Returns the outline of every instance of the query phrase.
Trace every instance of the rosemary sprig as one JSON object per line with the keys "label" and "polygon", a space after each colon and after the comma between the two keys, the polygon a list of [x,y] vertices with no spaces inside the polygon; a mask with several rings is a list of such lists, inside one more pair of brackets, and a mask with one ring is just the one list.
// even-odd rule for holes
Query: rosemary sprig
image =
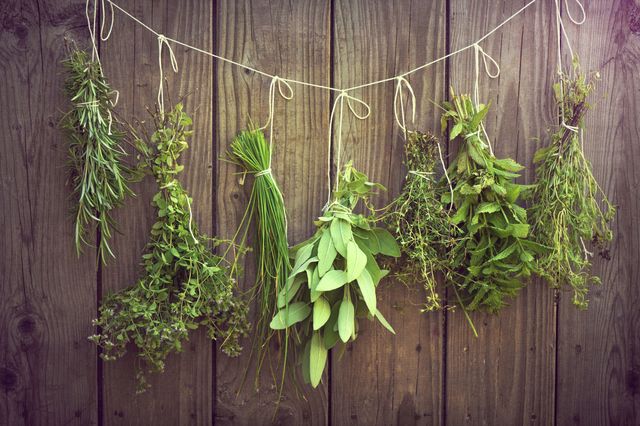
{"label": "rosemary sprig", "polygon": [[539,150],[534,157],[537,180],[530,209],[533,235],[537,242],[550,248],[538,261],[540,274],[555,288],[569,288],[573,290],[573,303],[582,310],[588,306],[587,293],[591,284],[600,284],[600,278],[591,274],[591,254],[587,248],[594,245],[605,259],[609,257],[607,247],[613,236],[610,226],[617,210],[603,192],[593,176],[590,163],[584,155],[582,139],[584,131],[584,116],[590,107],[586,99],[594,88],[593,80],[580,72],[578,61],[574,60],[573,75],[563,74],[554,88],[557,105],[563,114],[562,119],[565,125],[557,128],[551,135],[549,145]]}
{"label": "rosemary sprig", "polygon": [[[180,350],[190,331],[202,326],[206,328],[211,339],[219,340],[223,351],[232,357],[240,353],[239,337],[247,335],[250,326],[247,320],[247,308],[245,302],[234,295],[237,270],[234,260],[230,265],[223,256],[213,255],[204,243],[209,242],[215,247],[223,242],[199,233],[191,215],[191,200],[176,176],[184,167],[178,163],[179,156],[188,146],[188,140],[192,135],[190,118],[179,103],[172,111],[156,117],[156,130],[148,142],[150,156],[147,162],[159,188],[152,202],[157,212],[158,219],[154,225],[142,259],[144,271],[140,279],[131,287],[106,297],[99,309],[99,318],[94,321],[100,332],[89,338],[103,349],[101,357],[106,360],[114,360],[124,355],[128,343],[133,343],[139,350],[139,355],[150,371],[163,371],[165,359],[170,352]],[[143,368],[138,372],[139,392],[148,388]]]}
{"label": "rosemary sprig", "polygon": [[129,185],[133,178],[129,169],[122,162],[122,158],[125,154],[121,146],[124,135],[115,119],[111,97],[113,92],[103,74],[99,62],[92,60],[86,52],[75,49],[63,63],[67,71],[65,90],[74,107],[63,117],[61,125],[68,135],[68,163],[70,171],[70,180],[77,205],[75,212],[75,245],[79,256],[83,245],[87,244],[88,226],[95,222],[101,234],[98,250],[102,262],[106,263],[107,256],[115,257],[109,245],[114,223],[110,213],[115,208],[121,206],[125,197],[132,194]]}

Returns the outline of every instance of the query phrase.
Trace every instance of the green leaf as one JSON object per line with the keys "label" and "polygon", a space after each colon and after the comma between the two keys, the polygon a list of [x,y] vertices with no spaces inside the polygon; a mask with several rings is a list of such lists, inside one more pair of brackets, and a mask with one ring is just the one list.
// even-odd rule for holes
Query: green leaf
{"label": "green leaf", "polygon": [[372,278],[368,271],[365,269],[357,279],[357,282],[361,292],[366,305],[373,316],[376,312],[376,299],[375,286]]}
{"label": "green leaf", "polygon": [[346,257],[346,245],[345,240],[349,240],[352,236],[352,232],[349,223],[343,220],[338,218],[334,218],[330,226],[330,231],[334,247],[337,251],[342,257]]}
{"label": "green leaf", "polygon": [[474,115],[472,120],[471,121],[470,126],[472,129],[476,129],[482,121],[486,115],[489,109],[488,105],[484,105],[482,104],[478,106],[478,110]]}
{"label": "green leaf", "polygon": [[331,311],[331,315],[325,326],[323,330],[325,348],[329,349],[333,348],[339,339],[339,335],[337,331],[337,322],[339,314],[339,309],[341,302],[336,302],[332,307]]}
{"label": "green leaf", "polygon": [[551,146],[544,147],[535,152],[533,159],[533,163],[538,163],[546,159],[547,155],[554,147],[553,145],[549,145]]}
{"label": "green leaf", "polygon": [[493,262],[504,259],[511,255],[517,247],[517,243],[513,243],[508,247],[497,254],[491,258],[488,262]]}
{"label": "green leaf", "polygon": [[313,333],[311,340],[309,358],[309,373],[311,385],[315,388],[320,383],[327,359],[327,350],[324,345],[322,335],[317,331]]}
{"label": "green leaf", "polygon": [[284,308],[296,295],[305,279],[304,276],[298,275],[292,280],[287,280],[287,284],[285,287],[285,289],[278,294],[277,305],[279,309]]}
{"label": "green leaf", "polygon": [[451,130],[449,138],[450,140],[454,140],[462,131],[463,129],[463,123],[456,123]]}
{"label": "green leaf", "polygon": [[354,326],[355,310],[351,300],[343,299],[340,305],[338,320],[338,329],[339,335],[341,340],[346,343],[350,339],[352,335],[354,330]]}
{"label": "green leaf", "polygon": [[387,321],[379,310],[376,310],[376,314],[375,315],[376,317],[385,328],[391,332],[391,333],[396,334],[394,329],[393,328]]}
{"label": "green leaf", "polygon": [[330,270],[337,255],[337,251],[333,243],[331,234],[329,230],[324,229],[322,233],[319,244],[318,249],[318,272],[321,278],[327,271]]}
{"label": "green leaf", "polygon": [[347,275],[346,271],[336,270],[330,270],[321,278],[318,284],[315,289],[317,291],[330,291],[341,287],[348,282]]}
{"label": "green leaf", "polygon": [[285,329],[307,318],[311,314],[311,309],[305,302],[295,302],[287,307],[278,311],[270,323],[270,327],[275,330],[280,330]]}
{"label": "green leaf", "polygon": [[314,302],[313,311],[313,329],[316,330],[320,329],[328,320],[331,314],[331,308],[329,303],[324,297],[320,297]]}
{"label": "green leaf", "polygon": [[529,231],[529,227],[531,227],[527,224],[510,224],[507,228],[511,231],[511,235],[512,235],[517,238],[527,238]]}
{"label": "green leaf", "polygon": [[365,254],[354,240],[350,240],[347,244],[346,270],[347,276],[347,282],[350,282],[354,280],[359,277],[362,272],[366,267],[367,259]]}
{"label": "green leaf", "polygon": [[401,257],[400,249],[395,239],[386,229],[377,227],[372,230],[373,234],[376,238],[380,249],[380,253],[387,256],[396,257]]}
{"label": "green leaf", "polygon": [[498,159],[494,160],[494,164],[503,169],[507,171],[513,172],[517,172],[523,170],[525,167],[521,165],[512,159],[510,158],[501,158],[503,159]]}

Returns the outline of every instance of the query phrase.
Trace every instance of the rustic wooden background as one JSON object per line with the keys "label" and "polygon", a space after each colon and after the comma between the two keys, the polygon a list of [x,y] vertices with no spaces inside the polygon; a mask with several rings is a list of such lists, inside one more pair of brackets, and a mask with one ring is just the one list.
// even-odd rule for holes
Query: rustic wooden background
{"label": "rustic wooden background", "polygon": [[[279,424],[341,424],[640,425],[640,213],[640,96],[640,5],[631,0],[584,1],[588,19],[584,26],[567,28],[586,70],[599,70],[602,78],[588,122],[587,151],[602,187],[620,207],[614,226],[616,235],[611,262],[595,260],[595,271],[603,276],[603,285],[591,292],[588,312],[574,310],[568,294],[556,294],[536,280],[501,315],[473,315],[481,337],[474,338],[460,312],[420,314],[421,293],[392,282],[384,286],[381,308],[398,332],[394,337],[374,323],[368,324],[341,360],[334,356],[322,386],[299,397],[289,387],[274,421]],[[83,0],[2,0],[0,4],[0,290],[0,425],[230,424],[270,424],[275,391],[268,387],[256,393],[248,385],[236,396],[246,358],[228,359],[201,333],[195,333],[182,354],[171,356],[164,374],[151,377],[152,389],[139,397],[134,394],[134,354],[114,363],[102,363],[86,337],[94,332],[90,324],[102,294],[133,284],[153,214],[149,204],[155,186],[149,179],[134,188],[138,196],[116,214],[122,233],[113,239],[118,259],[103,268],[90,253],[78,259],[73,246],[69,191],[65,184],[65,142],[56,126],[62,110],[69,107],[62,93],[61,61],[66,37],[88,43]],[[395,74],[473,41],[524,5],[526,0],[296,0],[119,0],[122,5],[164,33],[269,72],[323,84],[346,86]],[[195,138],[184,158],[186,168],[182,180],[194,196],[197,222],[204,231],[230,237],[248,198],[229,165],[218,161],[234,134],[245,127],[248,118],[266,119],[268,80],[174,46],[180,69],[175,76],[165,63],[172,98],[191,92],[186,104],[195,121]],[[532,154],[555,116],[551,96],[555,55],[553,1],[542,0],[482,44],[503,68],[498,80],[481,77],[481,96],[493,104],[487,123],[497,152],[531,166]],[[326,143],[331,99],[326,91],[297,87],[293,101],[277,101],[274,168],[288,204],[291,242],[308,237],[326,195],[325,162],[336,151]],[[99,46],[107,77],[121,93],[118,109],[126,117],[145,117],[145,106],[154,103],[158,79],[156,38],[119,14],[111,38]],[[357,167],[391,189],[384,200],[398,192],[401,182],[401,140],[392,118],[393,83],[367,89],[357,93],[374,108],[368,121],[347,121],[342,158],[353,158]],[[449,84],[464,92],[472,89],[472,51],[410,77],[418,98],[418,128],[439,129],[437,112],[430,101],[443,101]],[[522,181],[533,179],[530,170]]]}

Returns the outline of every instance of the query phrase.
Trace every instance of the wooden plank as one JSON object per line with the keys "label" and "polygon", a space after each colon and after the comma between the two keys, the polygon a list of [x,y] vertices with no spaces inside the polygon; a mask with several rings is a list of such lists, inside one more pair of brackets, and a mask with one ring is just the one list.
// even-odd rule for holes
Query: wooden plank
{"label": "wooden plank", "polygon": [[[448,314],[447,325],[446,423],[451,425],[470,424],[549,424],[553,422],[555,317],[553,292],[543,283],[533,280],[521,294],[496,316],[478,313],[471,315],[480,337],[474,338],[461,310]],[[520,182],[533,182],[532,156],[537,146],[533,139],[545,136],[546,123],[553,123],[555,119],[551,88],[555,69],[554,33],[548,30],[552,23],[552,7],[546,2],[538,2],[481,44],[482,48],[501,65],[501,73],[498,79],[490,80],[484,73],[481,62],[480,101],[491,105],[486,125],[497,157],[513,157],[528,168]],[[524,5],[524,1],[451,2],[451,51],[455,50],[478,39]],[[458,92],[472,93],[474,78],[474,50],[470,50],[451,59],[451,83]]]}
{"label": "wooden plank", "polygon": [[[168,356],[165,373],[148,376],[152,388],[142,395],[135,395],[136,354],[132,351],[124,359],[104,364],[104,424],[212,424],[213,392],[212,343],[201,329],[192,335],[182,354]],[[171,68],[166,46],[164,52],[164,75],[169,79],[165,91],[165,104],[167,109],[183,95],[190,94],[185,101],[185,108],[194,120],[194,134],[189,148],[181,159],[186,168],[179,178],[193,198],[194,216],[201,232],[212,233],[212,165],[213,161],[212,128],[212,66],[209,57],[172,45],[180,70],[175,76]],[[120,90],[119,110],[128,121],[134,117],[147,120],[149,116],[145,110],[156,102],[159,75],[156,37],[117,12],[113,36],[102,44],[102,58],[107,75],[115,88]],[[122,233],[114,238],[114,245],[118,259],[105,268],[101,277],[104,292],[114,291],[132,285],[138,276],[140,258],[155,216],[149,200],[157,190],[154,180],[147,178],[142,184],[134,186],[138,197],[128,201],[127,207],[118,212],[117,217]],[[118,2],[146,23],[168,35],[208,50],[212,49],[212,3],[204,0],[184,2],[127,0]]]}
{"label": "wooden plank", "polygon": [[[614,1],[585,3],[587,21],[580,27],[573,26],[563,12],[574,50],[579,54],[584,71],[599,71],[602,77],[592,101],[593,109],[586,118],[585,145],[587,159],[592,160],[594,175],[603,189],[619,208],[613,227],[615,239],[611,248],[611,261],[594,258],[594,272],[602,277],[602,286],[591,291],[589,295],[590,304],[587,311],[578,311],[572,306],[570,294],[562,294],[559,307],[558,344],[557,424],[594,425],[614,424],[625,425],[640,424],[640,293],[638,289],[640,238],[637,222],[640,200],[636,192],[640,184],[638,143],[640,131],[637,118],[640,113],[640,103],[637,94],[640,89],[639,26],[640,7],[632,2]],[[572,2],[568,2],[573,16],[579,15]]]}
{"label": "wooden plank", "polygon": [[[222,55],[267,72],[326,85],[329,81],[330,47],[329,43],[330,1],[262,1],[220,1],[217,8],[217,51]],[[328,126],[329,102],[328,92],[294,85],[294,99],[288,102],[277,96],[274,130],[273,171],[283,193],[288,210],[289,240],[292,245],[309,237],[314,228],[313,223],[325,201],[326,191],[325,173],[328,151],[326,135]],[[231,359],[220,353],[217,358],[217,386],[216,423],[242,425],[271,424],[327,424],[327,396],[325,386],[313,391],[303,384],[299,396],[291,382],[287,383],[284,398],[273,420],[276,396],[267,366],[263,370],[260,392],[253,391],[253,371],[240,390],[252,343],[247,339],[244,354],[239,358]],[[223,156],[233,137],[247,126],[249,118],[260,124],[267,119],[269,79],[218,62],[217,78],[216,155]],[[245,210],[250,188],[238,185],[237,167],[219,161],[217,171],[216,224],[220,234],[231,238]],[[254,257],[248,256],[243,284],[246,289],[254,280]]]}
{"label": "wooden plank", "polygon": [[95,313],[97,263],[94,250],[88,249],[80,259],[75,254],[72,217],[73,201],[66,185],[67,173],[64,166],[67,152],[65,138],[57,126],[62,111],[71,107],[62,92],[64,76],[60,62],[66,55],[64,37],[77,37],[76,28],[84,28],[84,1],[7,1],[0,4],[0,108],[3,118],[0,124],[0,228],[3,232],[0,247],[0,400],[0,424],[10,425],[69,424],[78,425],[95,424],[97,420],[96,373],[96,350],[86,337],[92,333],[91,320]]}
{"label": "wooden plank", "polygon": [[[392,424],[438,424],[442,423],[443,326],[441,313],[424,314],[419,311],[425,296],[419,284],[410,290],[398,282],[388,281],[380,286],[379,307],[398,334],[393,336],[376,322],[361,321],[362,327],[356,342],[350,345],[341,360],[335,353],[332,357],[331,402],[333,424],[387,425]],[[445,1],[427,2],[405,0],[396,2],[376,1],[335,1],[334,78],[336,86],[345,87],[395,75],[445,54]],[[368,175],[370,179],[389,187],[389,192],[377,199],[377,205],[382,206],[398,193],[402,180],[402,139],[394,121],[393,106],[394,82],[355,91],[355,95],[372,106],[371,117],[361,122],[346,114],[342,142],[342,164],[353,158],[355,167]],[[444,62],[409,77],[417,96],[417,129],[438,131],[439,127],[437,113],[430,100],[441,102],[445,84]],[[334,159],[338,148],[334,137]]]}

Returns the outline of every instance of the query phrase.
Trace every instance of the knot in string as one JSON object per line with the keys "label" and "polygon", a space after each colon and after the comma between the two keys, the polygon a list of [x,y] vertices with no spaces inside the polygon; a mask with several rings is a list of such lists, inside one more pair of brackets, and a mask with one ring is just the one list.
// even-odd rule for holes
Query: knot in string
{"label": "knot in string", "polygon": [[257,177],[268,175],[271,175],[272,171],[270,167],[268,168],[263,170],[255,173],[254,176]]}
{"label": "knot in string", "polygon": [[[485,73],[492,79],[499,77],[500,73],[500,66],[494,58],[483,50],[481,46],[477,42],[473,45],[474,51],[474,65],[475,71],[474,94],[474,101],[476,105],[479,105],[479,85],[480,63],[480,57],[481,55],[484,66]],[[492,145],[483,123],[480,123],[480,128],[486,139],[490,154],[493,155]],[[490,70],[490,64],[492,64],[495,69],[494,74]]]}
{"label": "knot in string", "polygon": [[[271,139],[272,127],[273,119],[275,112],[275,99],[276,89],[282,98],[286,100],[291,100],[293,97],[293,90],[291,85],[285,80],[276,75],[272,77],[269,89],[268,109],[269,109],[267,121],[266,121],[265,125],[260,128],[260,130],[264,130],[270,127],[270,141]],[[282,89],[285,88],[287,93]]]}
{"label": "knot in string", "polygon": [[[371,113],[371,107],[364,101],[349,94],[347,90],[341,90],[334,101],[330,116],[328,134],[327,169],[328,196],[325,210],[330,205],[331,199],[331,157],[330,153],[334,122],[337,110],[339,110],[336,139],[337,143],[336,154],[336,167],[337,171],[336,176],[339,172],[341,167],[341,151],[342,129],[343,116],[345,100],[348,108],[356,119],[363,120],[369,117]],[[357,110],[355,105],[359,105],[363,110],[360,114]],[[336,181],[336,190],[337,188],[337,179]]]}
{"label": "knot in string", "polygon": [[[415,122],[416,108],[416,98],[414,90],[408,80],[402,76],[398,76],[396,79],[396,86],[393,103],[394,107],[394,114],[396,122],[402,131],[406,140],[406,131],[407,133],[405,117],[403,93],[403,87],[405,87],[409,93],[410,105],[412,113],[411,118],[412,122]],[[400,105],[400,115],[398,112],[398,100]]]}
{"label": "knot in string", "polygon": [[163,49],[164,45],[168,49],[171,65],[174,72],[178,72],[178,65],[173,51],[169,42],[172,39],[168,39],[164,34],[158,34],[157,38],[158,42],[158,55],[159,73],[160,77],[157,98],[158,103],[160,112],[163,116],[164,112],[164,80],[162,58]]}

